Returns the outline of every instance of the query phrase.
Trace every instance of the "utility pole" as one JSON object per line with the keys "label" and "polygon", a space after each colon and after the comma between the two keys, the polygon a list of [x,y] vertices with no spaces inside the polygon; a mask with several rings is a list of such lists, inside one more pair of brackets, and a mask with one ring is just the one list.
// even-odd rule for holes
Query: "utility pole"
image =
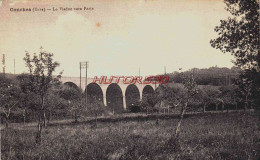
{"label": "utility pole", "polygon": [[86,72],[85,85],[85,102],[87,105],[87,74],[88,62],[86,60],[86,66],[85,70],[86,68]]}
{"label": "utility pole", "polygon": [[166,66],[164,66],[164,71],[166,75]]}
{"label": "utility pole", "polygon": [[89,64],[88,61],[84,61],[86,62],[80,62],[80,88],[81,86],[81,71],[82,69],[86,69],[85,85],[85,104],[87,104],[87,69]]}

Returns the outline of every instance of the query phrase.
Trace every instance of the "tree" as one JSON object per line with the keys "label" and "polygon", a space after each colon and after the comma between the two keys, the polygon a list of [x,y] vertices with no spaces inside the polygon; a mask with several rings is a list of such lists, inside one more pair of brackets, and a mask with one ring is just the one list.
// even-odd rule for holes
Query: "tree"
{"label": "tree", "polygon": [[201,103],[203,107],[203,112],[205,112],[207,107],[211,104],[216,104],[217,102],[217,98],[221,93],[217,87],[209,85],[202,85],[204,86],[199,86],[199,96],[198,96]]}
{"label": "tree", "polygon": [[185,92],[184,96],[180,99],[181,107],[180,117],[178,122],[177,125],[175,132],[175,138],[177,138],[180,132],[182,120],[188,105],[192,100],[194,97],[198,92],[197,86],[194,78],[193,74],[191,74],[187,76],[183,75],[183,84],[185,89],[184,92]]}
{"label": "tree", "polygon": [[231,106],[237,105],[236,104],[236,99],[237,101],[236,97],[238,96],[236,92],[237,90],[237,86],[233,85],[229,85],[231,86],[223,86],[218,89],[221,91],[220,98],[222,99],[223,103],[223,108],[224,110],[224,106],[225,104],[227,108],[227,112],[228,112],[230,108],[228,107]]}
{"label": "tree", "polygon": [[[238,85],[240,90],[239,90],[240,95],[242,95],[244,104],[244,109],[245,111],[248,107],[248,105],[251,98],[252,100],[252,94],[253,94],[255,89],[253,85],[254,84],[252,80],[252,78],[247,78],[249,77],[244,74],[243,73],[240,77],[240,79],[238,81]],[[251,105],[252,107],[252,104]]]}
{"label": "tree", "polygon": [[79,122],[78,121],[77,116],[78,118],[78,113],[82,107],[81,98],[81,93],[79,89],[76,89],[67,85],[63,85],[63,86],[59,93],[59,96],[64,99],[67,103],[69,108],[69,111],[74,112],[75,123]]}
{"label": "tree", "polygon": [[[242,68],[244,71],[240,78],[241,80],[240,86],[245,87],[253,96],[255,102],[259,104],[255,105],[259,108],[260,90],[260,43],[259,39],[260,35],[260,18],[259,0],[224,0],[227,7],[226,10],[230,12],[232,16],[225,20],[221,20],[220,26],[215,27],[215,31],[218,33],[219,37],[210,41],[212,47],[219,49],[224,53],[229,52],[235,57],[234,64]],[[245,94],[246,104],[247,102],[248,94]]]}
{"label": "tree", "polygon": [[[159,100],[157,94],[155,93],[146,93],[148,94],[143,94],[142,100],[140,104],[141,106],[141,108],[144,112],[146,109],[146,113],[148,114],[148,110],[151,109],[154,111],[155,109],[155,107],[154,107],[156,103],[158,103]],[[137,104],[138,104],[138,102],[134,103]]]}
{"label": "tree", "polygon": [[158,89],[158,97],[163,101],[167,102],[167,103],[175,108],[179,106],[182,98],[185,94],[185,89],[183,84],[179,84],[176,83],[172,84],[160,85]]}
{"label": "tree", "polygon": [[[202,69],[194,68],[183,72],[184,75],[194,74],[197,86],[198,85],[209,85],[220,86],[230,84],[235,84],[236,81],[239,77],[241,70],[239,67],[232,67],[231,69],[224,67],[221,68],[216,66],[214,67],[206,68]],[[181,78],[182,74],[178,72],[175,72],[168,75],[171,77],[171,81],[170,82],[174,81],[176,83],[182,83],[182,82]]]}
{"label": "tree", "polygon": [[[29,79],[31,87],[30,85],[29,89],[41,98],[41,103],[40,108],[39,110],[43,117],[43,122],[45,128],[47,126],[46,119],[46,109],[44,104],[45,102],[45,96],[48,90],[51,86],[51,83],[53,79],[53,73],[55,70],[59,65],[59,63],[55,61],[53,61],[53,53],[49,53],[45,51],[42,51],[42,47],[41,50],[39,54],[34,53],[33,57],[27,52],[26,51],[26,56],[24,58],[25,63],[27,68],[28,68],[30,77]],[[39,115],[39,124],[41,120]]]}
{"label": "tree", "polygon": [[39,99],[35,93],[33,92],[32,91],[32,87],[30,79],[30,75],[26,74],[20,74],[22,75],[18,75],[17,78],[19,82],[19,86],[21,90],[21,93],[20,98],[21,96],[20,102],[20,106],[23,111],[23,116],[24,122],[25,124],[27,112],[29,110],[36,111],[36,109],[38,109],[33,107],[40,104],[40,103]]}
{"label": "tree", "polygon": [[52,119],[53,111],[54,111],[59,108],[63,107],[64,103],[66,104],[65,100],[64,99],[60,97],[59,92],[60,94],[61,87],[59,86],[52,85],[52,87],[50,88],[46,94],[45,99],[45,103],[46,101],[45,105],[44,103],[46,111],[48,111],[48,117],[47,115],[48,123],[50,123],[48,122]]}
{"label": "tree", "polygon": [[87,105],[87,114],[91,116],[94,116],[95,118],[95,124],[92,126],[96,128],[97,126],[97,119],[98,115],[101,115],[105,113],[107,109],[107,107],[105,108],[104,104],[95,97],[94,97],[93,101]]}
{"label": "tree", "polygon": [[16,84],[12,82],[12,80],[5,77],[6,76],[1,75],[0,78],[0,105],[1,113],[4,113],[5,117],[6,127],[8,128],[9,121],[10,115],[12,111],[13,110],[18,107],[20,99],[20,92],[21,92],[19,88]]}
{"label": "tree", "polygon": [[259,70],[260,55],[259,54],[260,50],[259,45],[259,21],[260,23],[259,14],[259,2],[256,0],[225,0],[227,7],[226,9],[231,13],[232,17],[230,17],[226,20],[221,20],[221,25],[216,27],[215,30],[221,36],[217,38],[210,41],[212,47],[219,49],[223,52],[229,52],[234,55],[236,59],[235,64],[242,67],[246,69],[252,69]]}
{"label": "tree", "polygon": [[[187,96],[186,95],[185,88],[183,84],[172,83],[168,83],[170,84],[160,85],[156,91],[158,108],[156,109],[159,110],[162,106],[162,104],[167,105],[170,109],[170,106],[175,108],[174,109],[176,110],[180,108],[182,108],[183,97]],[[157,124],[159,124],[159,120],[157,116],[156,123]]]}
{"label": "tree", "polygon": [[183,72],[181,72],[181,79],[183,86],[183,88],[178,90],[176,90],[175,94],[170,92],[171,96],[170,96],[172,100],[177,102],[181,109],[179,116],[179,121],[178,119],[177,125],[175,129],[175,132],[172,133],[171,137],[167,143],[166,144],[167,149],[169,147],[174,146],[175,149],[179,149],[179,138],[178,138],[181,131],[181,126],[184,115],[188,106],[190,106],[190,103],[196,99],[195,96],[197,95],[198,91],[197,84],[196,86],[195,80],[193,74],[188,74],[190,75],[183,74]]}

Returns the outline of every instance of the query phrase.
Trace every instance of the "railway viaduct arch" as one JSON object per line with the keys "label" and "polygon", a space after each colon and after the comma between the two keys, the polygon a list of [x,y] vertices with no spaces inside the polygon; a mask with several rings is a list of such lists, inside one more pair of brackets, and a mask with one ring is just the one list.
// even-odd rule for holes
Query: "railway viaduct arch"
{"label": "railway viaduct arch", "polygon": [[[87,86],[85,83],[86,78],[81,78],[81,90],[85,92],[86,86],[87,88],[87,94],[88,102],[92,101],[94,97],[100,101],[102,101],[105,106],[113,107],[116,106],[120,106],[122,107],[118,109],[125,110],[126,110],[129,105],[133,104],[137,101],[141,101],[144,95],[147,94],[152,94],[158,86],[158,84],[138,84],[140,83],[132,84],[125,84],[122,79],[117,83],[105,84],[93,83],[94,78],[88,78],[87,81]],[[78,87],[80,88],[80,78],[78,77],[61,77],[60,81],[65,84],[66,83],[71,86]]]}

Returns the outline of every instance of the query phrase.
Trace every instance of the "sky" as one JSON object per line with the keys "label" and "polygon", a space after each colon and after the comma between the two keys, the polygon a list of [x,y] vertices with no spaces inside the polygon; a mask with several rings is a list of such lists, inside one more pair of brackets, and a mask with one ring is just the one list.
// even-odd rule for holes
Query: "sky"
{"label": "sky", "polygon": [[[15,60],[15,73],[22,73],[27,72],[23,58],[27,50],[30,54],[39,53],[41,47],[48,52],[54,53],[54,59],[61,64],[56,70],[56,74],[64,69],[63,76],[79,77],[79,62],[84,61],[89,61],[88,77],[101,76],[116,76],[120,75],[127,76],[135,76],[139,75],[139,67],[141,76],[161,74],[165,72],[170,73],[176,71],[180,68],[187,70],[193,68],[206,68],[214,66],[231,68],[233,66],[231,54],[224,54],[218,50],[211,47],[209,41],[217,37],[214,27],[220,24],[220,19],[227,19],[229,13],[224,9],[225,7],[223,0],[73,0],[40,0],[36,1],[30,0],[0,0],[0,55],[5,54],[6,58],[6,73],[14,73],[14,58]],[[39,9],[41,8],[50,9],[57,8],[58,11],[15,12],[9,10],[12,8],[35,8]],[[61,11],[59,7],[78,8],[94,8],[89,10],[75,11]]]}

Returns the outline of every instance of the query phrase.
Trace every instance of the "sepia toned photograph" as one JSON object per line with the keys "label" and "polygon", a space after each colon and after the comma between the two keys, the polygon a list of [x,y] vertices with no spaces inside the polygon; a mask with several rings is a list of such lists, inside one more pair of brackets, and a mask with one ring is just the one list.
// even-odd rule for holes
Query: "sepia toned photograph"
{"label": "sepia toned photograph", "polygon": [[204,160],[260,160],[260,0],[0,0],[0,127],[1,143],[0,160]]}

